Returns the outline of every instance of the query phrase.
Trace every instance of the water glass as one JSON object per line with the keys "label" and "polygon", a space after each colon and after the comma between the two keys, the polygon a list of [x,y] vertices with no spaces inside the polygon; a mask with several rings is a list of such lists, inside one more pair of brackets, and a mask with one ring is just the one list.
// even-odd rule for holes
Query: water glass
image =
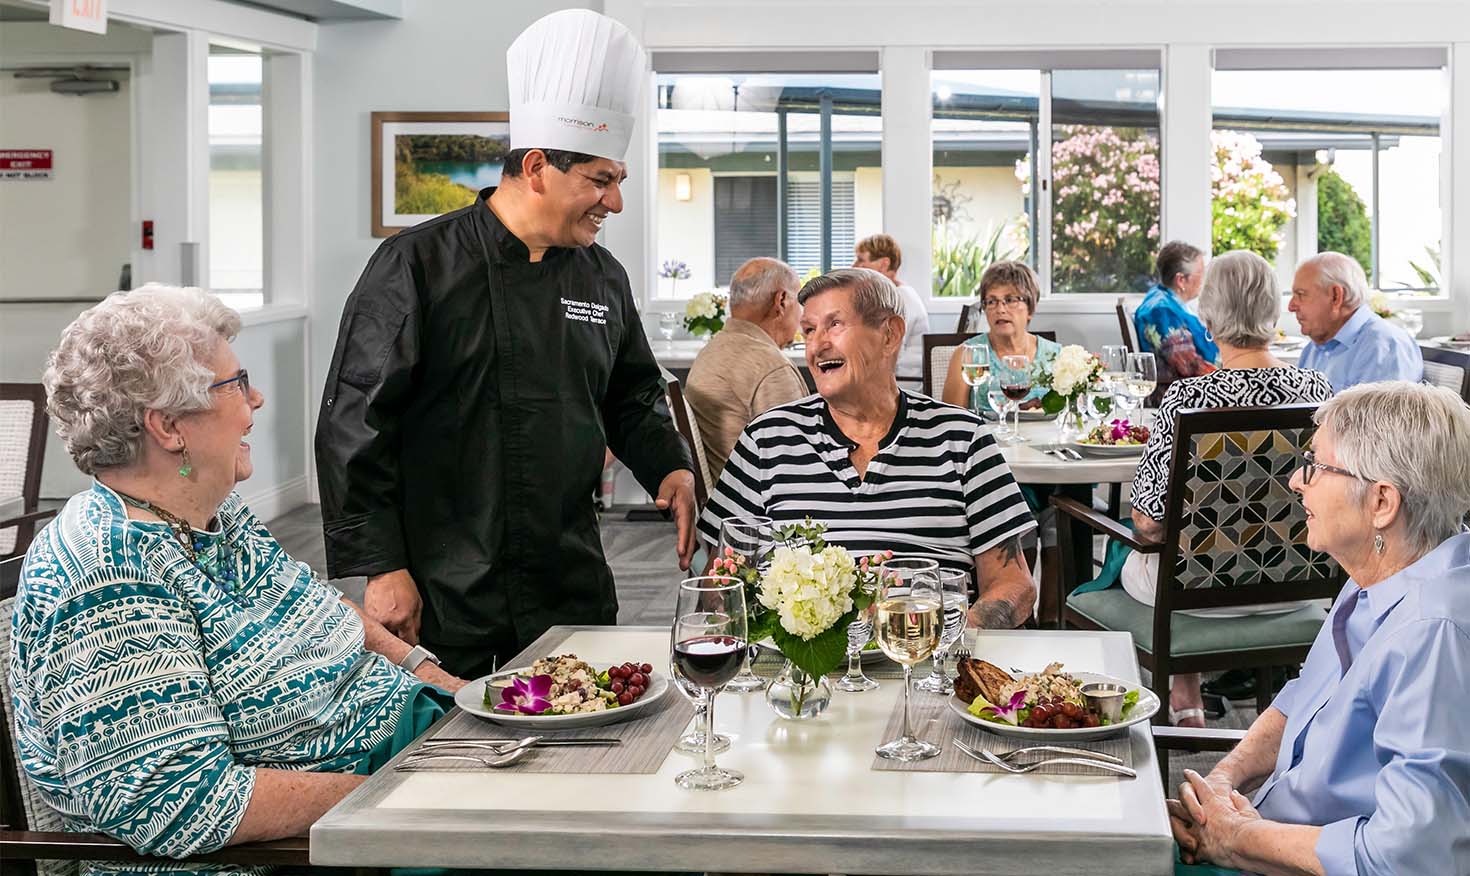
{"label": "water glass", "polygon": [[990,409],[996,413],[996,423],[994,429],[994,434],[997,440],[1003,443],[1011,433],[1010,427],[1006,424],[1004,412],[1008,409],[1008,401],[1005,396],[997,372],[992,371],[992,379],[987,390],[987,399]]}
{"label": "water glass", "polygon": [[943,625],[939,572],[937,562],[916,558],[897,558],[884,564],[886,574],[876,601],[875,621],[879,646],[888,657],[903,666],[903,719],[901,737],[878,746],[874,753],[883,758],[908,762],[937,756],[941,749],[935,744],[918,739],[913,732],[910,711],[913,666],[928,658],[938,646]]}
{"label": "water glass", "polygon": [[[774,543],[774,524],[771,518],[760,516],[726,518],[721,525],[719,546],[720,556],[726,556],[727,549],[744,558],[747,564],[760,571],[767,566]],[[764,690],[769,681],[754,674],[751,668],[750,648],[746,651],[739,674],[725,686],[725,690],[737,693],[746,693]]]}
{"label": "water glass", "polygon": [[943,625],[938,646],[934,654],[931,673],[916,684],[918,690],[945,695],[953,694],[953,685],[948,676],[945,666],[948,651],[961,639],[967,623],[969,600],[969,587],[972,575],[969,570],[944,568],[939,570],[939,575]]}
{"label": "water glass", "polygon": [[703,576],[683,580],[679,588],[671,634],[671,662],[677,677],[681,677],[707,700],[704,725],[706,744],[702,766],[679,773],[674,780],[681,787],[693,790],[717,790],[737,786],[745,778],[740,772],[716,766],[715,735],[712,722],[715,696],[738,673],[742,656],[748,649],[744,583],[736,578],[724,576]]}
{"label": "water glass", "polygon": [[677,329],[680,323],[680,318],[678,314],[673,312],[665,312],[660,314],[658,323],[659,327],[660,335],[664,338],[666,349],[672,350],[672,340]]}

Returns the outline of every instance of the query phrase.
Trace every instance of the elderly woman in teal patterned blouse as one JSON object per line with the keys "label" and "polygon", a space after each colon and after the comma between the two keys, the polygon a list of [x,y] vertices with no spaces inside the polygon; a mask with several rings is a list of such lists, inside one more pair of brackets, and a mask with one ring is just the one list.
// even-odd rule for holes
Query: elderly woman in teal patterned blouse
{"label": "elderly woman in teal patterned blouse", "polygon": [[38,791],[72,829],[106,832],[145,853],[181,857],[243,842],[298,835],[438,715],[461,683],[373,621],[284,551],[233,490],[254,468],[247,436],[264,401],[230,346],[241,320],[216,298],[198,290],[151,286],[115,294],[81,315],[65,330],[44,375],[49,411],[77,467],[95,478],[37,538],[25,558],[15,610],[10,669],[20,761]]}

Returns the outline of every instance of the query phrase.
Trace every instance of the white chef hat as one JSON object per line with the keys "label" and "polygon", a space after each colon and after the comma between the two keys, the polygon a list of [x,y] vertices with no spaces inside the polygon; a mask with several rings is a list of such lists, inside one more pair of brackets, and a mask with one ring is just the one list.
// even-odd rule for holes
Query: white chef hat
{"label": "white chef hat", "polygon": [[621,161],[628,146],[645,76],[646,53],[632,33],[619,22],[587,9],[570,9],[549,14],[532,24],[514,40],[507,52],[511,149],[535,148],[568,150]]}

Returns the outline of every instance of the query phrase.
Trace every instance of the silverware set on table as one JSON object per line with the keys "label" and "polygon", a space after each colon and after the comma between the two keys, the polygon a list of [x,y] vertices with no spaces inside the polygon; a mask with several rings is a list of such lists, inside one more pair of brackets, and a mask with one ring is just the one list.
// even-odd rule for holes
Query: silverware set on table
{"label": "silverware set on table", "polygon": [[[1136,772],[1125,765],[1122,760],[1114,756],[1092,750],[1045,745],[1026,747],[998,754],[986,749],[976,750],[957,738],[952,742],[958,750],[976,760],[994,765],[1006,772],[1014,774],[1026,774],[1046,766],[1057,765],[1068,765],[1091,768],[1136,779]],[[1026,760],[1032,757],[1040,757],[1035,760]]]}
{"label": "silverware set on table", "polygon": [[557,738],[538,736],[529,736],[516,739],[429,739],[409,754],[394,768],[399,771],[409,771],[456,763],[475,763],[488,768],[502,768],[516,763],[536,747],[581,746],[614,746],[622,743],[619,738]]}
{"label": "silverware set on table", "polygon": [[1059,459],[1066,461],[1082,460],[1083,456],[1074,449],[1060,445],[1052,445],[1054,446],[1041,448],[1041,452],[1054,456]]}

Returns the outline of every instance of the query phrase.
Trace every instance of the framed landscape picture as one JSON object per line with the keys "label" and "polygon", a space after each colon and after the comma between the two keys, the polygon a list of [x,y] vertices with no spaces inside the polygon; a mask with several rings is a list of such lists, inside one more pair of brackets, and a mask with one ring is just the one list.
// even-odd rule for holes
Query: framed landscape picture
{"label": "framed landscape picture", "polygon": [[498,185],[503,158],[509,150],[509,113],[500,112],[372,112],[371,117],[371,224],[373,237],[387,237],[404,228],[473,203],[480,188]]}

